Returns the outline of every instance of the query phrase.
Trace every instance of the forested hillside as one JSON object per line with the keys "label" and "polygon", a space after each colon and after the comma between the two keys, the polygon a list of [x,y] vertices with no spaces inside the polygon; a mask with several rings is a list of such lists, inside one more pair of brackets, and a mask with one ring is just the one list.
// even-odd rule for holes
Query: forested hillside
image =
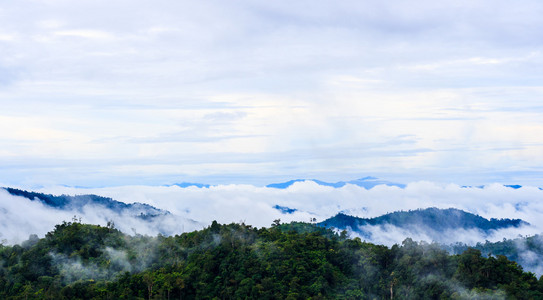
{"label": "forested hillside", "polygon": [[32,237],[22,245],[0,246],[0,299],[242,299],[246,298],[257,299],[453,299],[506,297],[521,299],[542,299],[543,285],[533,274],[524,272],[520,266],[502,256],[485,258],[479,250],[469,249],[460,255],[450,255],[435,244],[418,244],[409,239],[391,248],[362,242],[359,238],[347,239],[345,234],[337,235],[330,230],[304,223],[280,224],[276,222],[269,228],[258,229],[244,224],[219,225],[215,222],[206,229],[169,237],[127,236],[111,226],[86,225],[75,222],[60,224],[44,238]]}
{"label": "forested hillside", "polygon": [[327,299],[331,298],[348,299],[440,299],[493,298],[542,299],[543,285],[533,274],[523,272],[520,266],[502,256],[485,258],[479,250],[469,249],[460,255],[449,255],[436,244],[418,244],[409,239],[391,248],[365,243],[358,239],[348,239],[344,235],[337,235],[329,230],[304,223],[280,224],[276,223],[270,228],[259,229],[243,224],[220,225],[215,222],[209,227],[203,230],[170,237],[127,236],[110,226],[106,227],[76,223],[61,223],[42,240],[34,236],[21,245],[0,247],[0,298],[7,299],[175,299]]}
{"label": "forested hillside", "polygon": [[500,230],[511,228],[521,228],[531,224],[519,219],[489,219],[461,210],[452,208],[441,209],[431,208],[392,212],[384,215],[372,218],[361,218],[340,213],[317,224],[327,228],[351,231],[362,238],[374,242],[390,245],[401,242],[405,238],[410,237],[416,240],[434,241],[445,245],[458,242],[463,242],[471,244],[489,239]]}
{"label": "forested hillside", "polygon": [[20,196],[33,201],[39,201],[45,205],[57,209],[73,209],[81,211],[85,206],[90,205],[104,208],[116,213],[122,213],[145,219],[151,219],[155,217],[163,216],[169,214],[169,212],[161,209],[156,208],[150,205],[142,203],[131,203],[129,204],[118,201],[111,198],[99,196],[91,194],[85,195],[52,195],[6,187],[1,189],[3,189],[13,196]]}
{"label": "forested hillside", "polygon": [[469,246],[462,243],[458,243],[443,247],[450,253],[459,254],[471,247],[480,250],[483,255],[503,255],[512,260],[522,265],[525,269],[538,274],[543,274],[543,235],[533,235],[535,236],[521,237],[514,239],[504,239],[498,242],[492,242],[478,243],[475,245]]}
{"label": "forested hillside", "polygon": [[399,211],[372,218],[360,218],[340,213],[333,217],[319,223],[321,225],[327,227],[332,227],[340,229],[345,229],[350,228],[355,231],[361,231],[359,227],[368,225],[370,226],[391,225],[404,228],[409,227],[417,227],[434,230],[440,232],[451,229],[477,229],[483,231],[487,231],[512,227],[517,227],[530,224],[520,219],[497,219],[493,218],[489,220],[477,215],[454,208],[440,209],[432,207],[432,208],[421,209],[406,211]]}

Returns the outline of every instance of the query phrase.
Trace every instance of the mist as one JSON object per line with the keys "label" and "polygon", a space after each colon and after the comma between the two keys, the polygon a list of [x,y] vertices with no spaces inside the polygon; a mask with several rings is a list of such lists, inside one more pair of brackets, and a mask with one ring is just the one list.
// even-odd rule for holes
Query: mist
{"label": "mist", "polygon": [[79,209],[56,209],[43,204],[39,201],[33,201],[26,198],[12,195],[0,188],[0,241],[4,244],[18,244],[28,239],[30,235],[35,234],[42,238],[48,232],[52,231],[57,224],[74,221],[105,226],[109,222],[113,222],[116,228],[128,234],[135,234],[155,236],[160,233],[170,235],[186,231],[201,229],[204,225],[192,220],[172,215],[166,215],[148,220],[140,218],[136,215],[132,215],[127,212],[119,213],[101,206],[93,205],[86,205]]}
{"label": "mist", "polygon": [[[286,189],[278,189],[245,185],[219,185],[206,188],[169,186],[124,186],[86,189],[60,186],[44,187],[34,191],[57,195],[95,194],[127,203],[139,202],[149,204],[160,209],[168,210],[171,214],[147,221],[128,214],[120,214],[101,207],[87,205],[79,210],[60,210],[47,207],[39,202],[13,196],[4,191],[0,191],[0,239],[10,243],[21,243],[31,234],[42,236],[63,221],[71,221],[75,216],[85,223],[105,225],[109,221],[113,221],[118,229],[129,234],[155,235],[159,233],[168,235],[201,229],[210,225],[213,220],[222,223],[244,223],[259,227],[267,227],[277,219],[284,223],[294,221],[308,222],[314,218],[319,222],[333,216],[339,212],[358,217],[369,218],[396,211],[431,207],[460,209],[488,218],[520,218],[531,225],[494,231],[489,234],[473,230],[460,230],[437,234],[426,228],[397,228],[393,226],[365,227],[365,231],[372,232],[371,237],[364,237],[367,241],[388,245],[399,243],[408,237],[429,242],[436,241],[444,243],[464,242],[469,244],[487,240],[494,241],[539,233],[543,231],[543,220],[539,217],[543,212],[543,203],[539,202],[543,195],[543,191],[535,187],[509,188],[499,184],[488,185],[483,188],[462,187],[454,184],[445,185],[429,182],[411,182],[404,188],[382,185],[370,189],[348,184],[340,188],[332,188],[307,181],[296,183]],[[289,207],[289,212],[281,211],[273,206]]]}
{"label": "mist", "polygon": [[[496,183],[482,188],[470,187],[463,187],[453,184],[444,185],[426,181],[409,183],[405,188],[381,185],[368,189],[348,184],[340,188],[322,186],[310,181],[296,183],[286,189],[278,189],[245,185],[220,185],[207,188],[167,186],[126,186],[86,189],[66,187],[49,187],[38,189],[39,192],[55,194],[94,194],[111,198],[127,203],[139,202],[149,204],[172,213],[171,220],[167,222],[162,220],[161,228],[170,228],[170,232],[177,230],[187,231],[199,226],[206,227],[214,220],[223,223],[241,222],[259,227],[268,227],[274,220],[279,219],[283,222],[299,221],[308,222],[313,218],[322,221],[340,212],[357,217],[369,218],[396,211],[431,207],[444,208],[456,208],[488,218],[519,218],[531,224],[527,227],[503,229],[485,236],[475,231],[460,231],[443,235],[443,239],[450,238],[451,242],[462,241],[472,242],[488,240],[492,241],[507,238],[539,233],[543,227],[543,220],[539,217],[543,211],[543,203],[539,202],[543,195],[543,191],[536,187],[525,187],[514,189]],[[409,235],[415,235],[415,240],[425,240],[430,242],[435,238],[423,228],[401,229],[391,228],[368,228],[376,232],[374,241],[387,244],[399,243]],[[181,229],[175,220],[196,220],[193,225]],[[291,213],[285,213],[273,207],[277,205],[295,210]],[[99,213],[89,210],[88,214],[93,216],[89,221],[100,219]],[[118,227],[128,227],[121,222],[114,220]],[[142,228],[142,232],[150,231]]]}

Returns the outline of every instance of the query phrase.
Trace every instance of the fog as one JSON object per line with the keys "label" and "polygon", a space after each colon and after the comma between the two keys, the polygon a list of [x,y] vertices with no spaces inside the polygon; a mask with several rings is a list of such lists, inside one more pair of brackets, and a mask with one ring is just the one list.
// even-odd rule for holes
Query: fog
{"label": "fog", "polygon": [[92,205],[86,205],[79,209],[71,209],[63,210],[52,208],[37,201],[32,201],[26,198],[12,195],[0,188],[0,242],[7,244],[20,243],[28,239],[31,234],[36,234],[40,237],[53,230],[55,225],[65,222],[80,221],[84,223],[96,224],[105,226],[110,221],[114,222],[116,228],[129,234],[155,235],[159,233],[168,234],[173,234],[185,231],[190,231],[202,228],[202,224],[182,217],[168,215],[148,221],[126,212],[120,213],[110,210],[102,206]]}
{"label": "fog", "polygon": [[[509,188],[499,184],[488,185],[483,188],[467,188],[452,184],[445,185],[428,182],[412,182],[404,188],[382,185],[367,189],[349,184],[341,188],[332,188],[307,181],[296,183],[286,189],[278,189],[245,185],[220,185],[207,188],[168,186],[125,186],[88,189],[58,186],[40,188],[34,191],[52,194],[96,194],[127,203],[139,202],[149,204],[158,208],[168,210],[172,214],[149,222],[127,215],[123,215],[98,207],[86,206],[81,211],[63,211],[46,207],[39,202],[12,196],[4,191],[0,191],[1,238],[10,243],[18,243],[34,233],[42,236],[63,221],[69,221],[75,216],[81,217],[83,223],[104,224],[112,220],[116,227],[129,234],[172,234],[204,228],[214,220],[223,223],[241,222],[259,227],[267,227],[276,219],[286,222],[297,221],[309,222],[312,218],[322,221],[340,212],[350,215],[368,218],[396,211],[431,207],[444,208],[457,208],[488,218],[519,218],[532,225],[519,228],[509,228],[485,234],[476,230],[458,230],[440,234],[439,242],[457,242],[474,243],[487,240],[494,241],[539,233],[543,227],[543,220],[539,217],[543,212],[543,203],[539,202],[543,195],[543,191],[536,187]],[[436,241],[436,234],[425,228],[398,228],[391,226],[364,227],[373,234],[368,241],[389,245],[403,241],[408,236],[415,240]],[[273,207],[277,205],[297,210],[291,213],[285,213]]]}

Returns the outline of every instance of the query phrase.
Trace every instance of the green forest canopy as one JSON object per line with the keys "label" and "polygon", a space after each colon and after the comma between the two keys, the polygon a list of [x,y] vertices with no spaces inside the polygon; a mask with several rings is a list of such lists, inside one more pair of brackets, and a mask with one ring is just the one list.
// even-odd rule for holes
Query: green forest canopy
{"label": "green forest canopy", "polygon": [[337,235],[330,230],[306,223],[274,224],[269,228],[256,228],[243,224],[220,225],[216,222],[202,230],[169,237],[130,236],[122,233],[109,224],[105,227],[65,221],[41,239],[35,236],[20,245],[0,246],[0,298],[5,299],[471,299],[543,299],[543,282],[532,273],[524,272],[521,266],[503,256],[484,257],[479,250],[469,248],[459,255],[450,255],[437,244],[417,243],[408,238],[400,245],[389,247],[363,242],[359,238],[349,239],[345,233]]}

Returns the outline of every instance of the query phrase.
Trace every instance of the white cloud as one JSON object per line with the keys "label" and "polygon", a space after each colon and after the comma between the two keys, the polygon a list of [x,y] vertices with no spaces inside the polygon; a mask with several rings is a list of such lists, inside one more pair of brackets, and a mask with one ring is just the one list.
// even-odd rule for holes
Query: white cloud
{"label": "white cloud", "polygon": [[[531,235],[543,231],[543,223],[539,217],[543,210],[543,206],[539,200],[543,194],[539,188],[525,187],[518,189],[508,188],[498,184],[491,185],[484,188],[463,188],[457,185],[443,185],[430,182],[417,182],[408,184],[405,189],[392,186],[378,186],[369,190],[353,185],[347,185],[341,188],[334,188],[318,185],[313,182],[298,182],[286,189],[277,189],[244,185],[223,185],[206,188],[181,188],[174,186],[167,187],[137,186],[110,187],[97,189],[81,189],[62,187],[42,188],[43,192],[59,194],[64,193],[72,194],[93,193],[125,202],[138,202],[147,203],[159,208],[167,209],[176,216],[197,221],[204,225],[209,225],[214,219],[221,223],[242,222],[260,227],[267,227],[276,219],[280,219],[284,222],[297,221],[307,222],[312,218],[322,221],[340,212],[355,216],[369,218],[396,211],[431,207],[446,208],[457,208],[489,218],[519,218],[530,223],[529,227],[501,230],[488,235],[473,231],[462,230],[443,235],[450,242],[474,242],[488,240],[499,241],[505,237],[514,238],[520,235]],[[368,229],[375,232],[373,241],[386,244],[399,243],[409,236],[430,242],[436,237],[420,227],[418,230],[374,227]],[[298,210],[291,214],[283,214],[273,207],[278,205]]]}
{"label": "white cloud", "polygon": [[[368,190],[349,184],[341,188],[322,187],[313,182],[297,182],[286,189],[279,189],[241,185],[222,185],[206,188],[167,186],[126,186],[95,188],[79,188],[55,186],[40,188],[39,192],[58,194],[95,194],[108,197],[128,203],[138,202],[145,203],[170,211],[171,215],[148,222],[126,214],[121,215],[96,206],[86,206],[81,210],[60,211],[45,206],[38,202],[11,195],[0,189],[0,239],[10,243],[23,242],[31,234],[42,236],[63,221],[71,221],[74,216],[81,217],[83,222],[103,225],[112,220],[116,227],[126,233],[154,235],[158,233],[173,234],[200,229],[210,225],[213,220],[223,223],[242,222],[258,227],[268,227],[276,218],[284,222],[299,221],[308,222],[313,218],[322,221],[340,212],[359,217],[369,218],[396,211],[432,207],[461,209],[488,218],[520,218],[531,225],[493,231],[488,234],[475,230],[460,229],[437,233],[430,228],[399,228],[392,226],[367,226],[363,228],[372,234],[371,238],[363,237],[367,241],[388,245],[402,242],[405,238],[410,237],[416,241],[451,243],[460,242],[470,244],[487,241],[500,241],[505,238],[540,234],[543,230],[543,205],[540,200],[543,195],[543,190],[535,187],[509,188],[499,184],[489,185],[483,188],[464,188],[454,184],[443,185],[425,181],[409,183],[405,188],[380,185]],[[518,245],[522,261],[530,270],[541,273],[541,269],[533,252],[528,251],[525,245]],[[275,204],[297,210],[293,213],[285,214],[274,208]]]}
{"label": "white cloud", "polygon": [[[360,173],[411,174],[410,180],[444,178],[450,170],[457,180],[469,175],[469,181],[489,182],[488,173],[515,174],[524,183],[542,179],[541,104],[541,32],[541,2],[452,2],[419,1],[415,4],[395,1],[298,2],[205,2],[78,1],[77,5],[68,1],[33,2],[21,1],[3,5],[1,11],[0,104],[4,130],[0,144],[0,163],[22,162],[17,170],[0,171],[0,179],[18,183],[42,184],[44,176],[57,184],[92,185],[169,182],[182,178],[230,178],[245,179],[314,174],[325,176],[345,177]],[[141,170],[142,181],[134,180],[133,170]],[[51,163],[59,168],[43,170],[43,166]],[[85,178],[77,173],[98,174]]]}
{"label": "white cloud", "polygon": [[9,41],[13,41],[15,38],[15,36],[10,34],[0,33],[0,41],[9,42]]}
{"label": "white cloud", "polygon": [[111,34],[103,31],[97,30],[92,30],[87,29],[83,30],[66,30],[58,31],[54,32],[55,35],[62,36],[76,37],[94,39],[112,39],[113,37]]}
{"label": "white cloud", "polygon": [[201,229],[204,225],[182,217],[169,215],[152,222],[148,222],[127,213],[117,213],[103,207],[90,205],[86,205],[80,210],[73,209],[65,210],[58,210],[45,205],[38,201],[32,201],[26,198],[13,196],[3,189],[0,189],[0,241],[4,241],[8,243],[19,243],[28,239],[31,234],[36,234],[42,238],[48,232],[53,230],[54,226],[63,222],[72,222],[74,218],[79,219],[84,223],[97,224],[104,226],[110,221],[114,221],[116,228],[126,233],[131,234],[156,235],[161,232],[165,234],[173,234]]}

